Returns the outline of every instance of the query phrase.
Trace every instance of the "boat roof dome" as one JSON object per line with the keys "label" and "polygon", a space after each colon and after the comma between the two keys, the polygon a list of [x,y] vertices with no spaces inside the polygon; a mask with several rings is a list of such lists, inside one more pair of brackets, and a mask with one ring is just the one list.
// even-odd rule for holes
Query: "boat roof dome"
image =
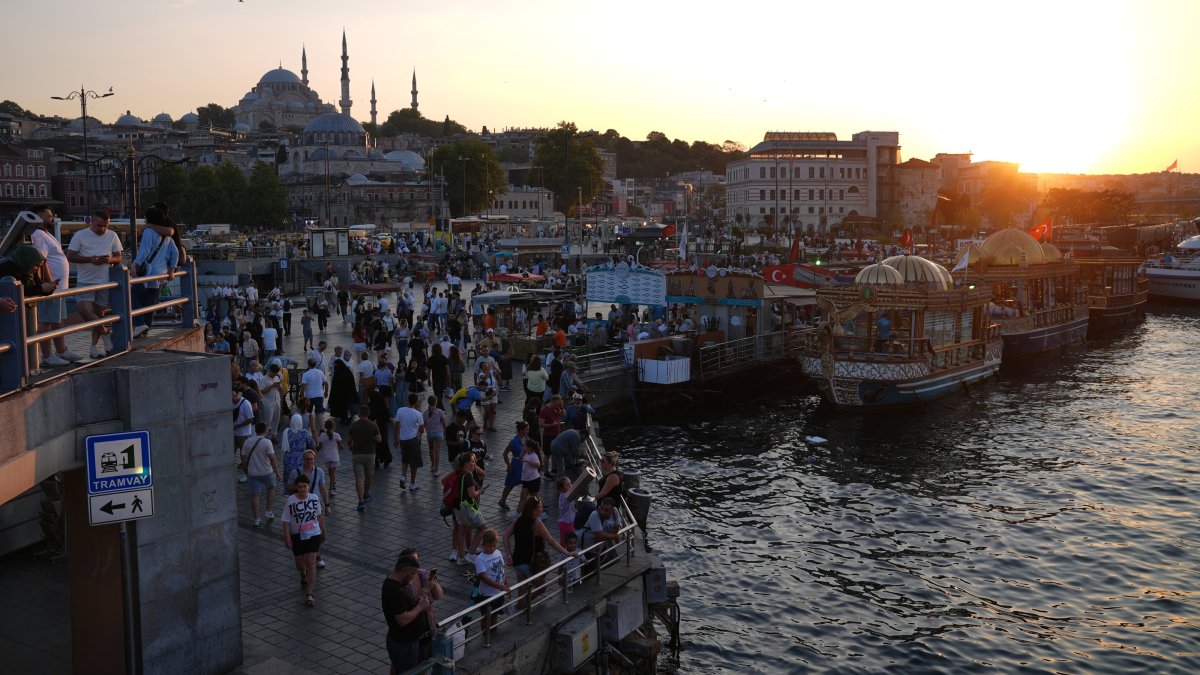
{"label": "boat roof dome", "polygon": [[972,243],[966,246],[955,258],[955,267],[957,268],[962,262],[964,256],[967,256],[967,267],[977,265],[987,259],[986,255],[979,245]]}
{"label": "boat roof dome", "polygon": [[[980,245],[990,265],[1013,266],[1023,264],[1036,264],[1046,262],[1041,244],[1029,234],[1017,228],[1006,228],[991,235]],[[1022,262],[1022,253],[1025,258]]]}
{"label": "boat roof dome", "polygon": [[905,283],[919,283],[931,285],[941,290],[948,290],[952,285],[952,278],[950,274],[943,266],[916,255],[899,255],[884,260],[881,264],[894,268],[901,274]]}
{"label": "boat roof dome", "polygon": [[862,268],[855,277],[854,283],[862,285],[903,285],[904,281],[903,275],[896,269],[882,263],[875,263]]}
{"label": "boat roof dome", "polygon": [[1044,259],[1047,262],[1057,262],[1063,260],[1063,255],[1057,247],[1051,243],[1047,242],[1040,243]]}

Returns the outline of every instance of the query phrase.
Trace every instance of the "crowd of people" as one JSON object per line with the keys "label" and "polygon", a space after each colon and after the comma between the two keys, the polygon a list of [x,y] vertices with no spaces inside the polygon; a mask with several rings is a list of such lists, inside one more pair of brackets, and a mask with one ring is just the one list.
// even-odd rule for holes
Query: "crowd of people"
{"label": "crowd of people", "polygon": [[[364,513],[373,507],[376,480],[398,460],[400,471],[390,477],[402,491],[442,488],[442,515],[452,522],[448,560],[474,570],[474,594],[489,625],[512,586],[550,566],[550,550],[568,559],[570,583],[577,583],[589,563],[579,553],[596,542],[615,541],[622,522],[615,509],[620,480],[615,453],[605,457],[598,501],[567,499],[585,464],[584,446],[590,434],[591,394],[579,375],[576,357],[560,345],[515,364],[508,336],[483,315],[472,321],[457,285],[405,284],[397,293],[378,296],[343,295],[339,276],[329,273],[320,298],[349,330],[350,344],[330,346],[332,332],[324,325],[313,332],[307,309],[302,312],[305,341],[302,354],[285,355],[280,325],[286,299],[274,290],[262,297],[251,287],[215,298],[206,327],[212,351],[233,355],[234,443],[256,528],[278,519],[300,579],[304,605],[316,607],[318,570],[322,569],[321,546],[343,511]],[[394,667],[401,672],[428,657],[438,629],[434,609],[443,592],[435,570],[421,565],[415,548],[402,552],[384,583],[383,606],[388,628],[386,644]],[[521,417],[503,447],[490,447],[488,431],[499,433],[497,411],[502,397],[522,396]],[[509,522],[489,524],[479,508],[494,482],[502,492],[494,499]],[[342,462],[349,461],[353,482],[338,489]],[[544,499],[556,502],[558,519],[547,526]]]}

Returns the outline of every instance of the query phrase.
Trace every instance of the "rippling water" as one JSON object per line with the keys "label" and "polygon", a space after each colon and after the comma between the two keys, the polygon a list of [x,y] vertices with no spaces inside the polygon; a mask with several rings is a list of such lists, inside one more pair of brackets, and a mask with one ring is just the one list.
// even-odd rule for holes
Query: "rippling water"
{"label": "rippling water", "polygon": [[[1200,672],[1200,481],[1200,308],[1159,307],[1144,323],[1070,352],[1003,370],[1001,377],[962,396],[918,410],[881,414],[837,414],[804,394],[737,408],[731,393],[728,404],[681,422],[602,427],[606,447],[621,450],[626,465],[641,470],[655,495],[651,540],[682,587],[683,646],[680,673],[837,671],[960,672]],[[829,443],[815,446],[806,436],[823,436]]]}

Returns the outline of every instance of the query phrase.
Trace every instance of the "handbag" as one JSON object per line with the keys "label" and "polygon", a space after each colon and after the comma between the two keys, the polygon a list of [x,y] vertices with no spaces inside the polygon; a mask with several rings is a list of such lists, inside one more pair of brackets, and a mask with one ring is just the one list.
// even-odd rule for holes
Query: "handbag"
{"label": "handbag", "polygon": [[481,513],[473,504],[465,501],[461,503],[460,509],[464,512],[468,527],[474,529],[483,527],[485,523],[484,519]]}
{"label": "handbag", "polygon": [[158,253],[161,249],[166,240],[166,237],[160,237],[160,241],[149,258],[145,262],[135,265],[135,272],[136,276],[141,277],[146,276],[148,269],[148,264],[155,259]]}
{"label": "handbag", "polygon": [[259,437],[251,448],[251,452],[246,455],[241,461],[239,468],[242,473],[246,473],[248,468],[249,462],[257,448],[263,439]]}

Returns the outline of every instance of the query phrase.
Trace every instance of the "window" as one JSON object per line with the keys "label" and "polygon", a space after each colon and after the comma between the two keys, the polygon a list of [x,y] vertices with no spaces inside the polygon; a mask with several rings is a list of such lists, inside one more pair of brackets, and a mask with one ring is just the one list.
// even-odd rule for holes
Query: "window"
{"label": "window", "polygon": [[23,174],[23,166],[18,164],[17,166],[16,164],[16,177],[20,178],[24,177]]}
{"label": "window", "polygon": [[766,201],[766,193],[765,189],[760,189],[759,201]]}
{"label": "window", "polygon": [[13,197],[13,188],[11,184],[7,183],[4,186],[4,197]]}
{"label": "window", "polygon": [[815,168],[811,166],[809,167],[808,168],[808,178],[812,180],[815,176]]}
{"label": "window", "polygon": [[773,201],[775,200],[776,196],[776,191],[772,189],[772,190],[769,191],[769,199]]}
{"label": "window", "polygon": [[824,201],[825,199],[825,193],[824,189],[820,189],[819,191],[818,189],[818,200],[820,201]]}
{"label": "window", "polygon": [[844,196],[845,192],[843,189],[839,189],[839,193],[838,200],[842,202],[845,198]]}
{"label": "window", "polygon": [[824,179],[825,175],[825,167],[820,167],[819,172],[819,177]]}
{"label": "window", "polygon": [[854,194],[858,194],[859,190],[857,186],[851,186],[848,190],[849,193],[853,195]]}
{"label": "window", "polygon": [[766,212],[766,211],[765,207],[760,207],[759,210],[759,214],[765,214]]}
{"label": "window", "polygon": [[45,166],[38,166],[37,169],[37,177],[40,178],[45,178]]}
{"label": "window", "polygon": [[773,179],[776,178],[776,169],[772,166],[769,171],[769,177]]}
{"label": "window", "polygon": [[813,206],[809,206],[808,209],[808,214],[814,214],[814,208]]}
{"label": "window", "polygon": [[845,178],[845,168],[843,167],[839,167],[839,177],[841,178]]}
{"label": "window", "polygon": [[808,199],[809,201],[813,201],[815,192],[813,189],[809,189],[808,192]]}
{"label": "window", "polygon": [[39,196],[43,198],[47,197],[47,189],[45,185],[44,184],[40,186],[39,192]]}
{"label": "window", "polygon": [[32,178],[35,176],[34,166],[32,165],[27,165],[27,177]]}
{"label": "window", "polygon": [[793,199],[796,200],[800,200],[801,198],[801,192],[798,188],[794,190]]}
{"label": "window", "polygon": [[3,168],[3,173],[4,177],[11,177],[12,171],[12,167],[10,164],[6,163]]}
{"label": "window", "polygon": [[766,178],[766,167],[759,167],[760,169],[760,173],[759,178],[762,179]]}
{"label": "window", "polygon": [[839,206],[838,209],[838,213],[844,213],[845,211],[845,210],[844,206]]}
{"label": "window", "polygon": [[25,195],[24,184],[17,184],[16,193],[16,197],[23,198]]}

